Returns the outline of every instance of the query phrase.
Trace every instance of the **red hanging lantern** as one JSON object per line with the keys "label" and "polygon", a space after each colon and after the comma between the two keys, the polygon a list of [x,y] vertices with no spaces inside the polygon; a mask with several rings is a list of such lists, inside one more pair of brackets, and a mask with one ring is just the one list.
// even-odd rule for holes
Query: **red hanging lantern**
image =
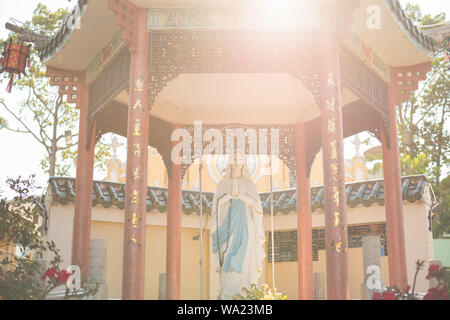
{"label": "red hanging lantern", "polygon": [[13,42],[10,37],[10,41],[4,43],[4,51],[0,61],[1,68],[0,73],[5,72],[10,73],[10,80],[6,90],[9,94],[11,92],[15,73],[20,76],[22,74],[26,76],[25,70],[30,54],[31,45],[26,45],[21,42],[17,43]]}

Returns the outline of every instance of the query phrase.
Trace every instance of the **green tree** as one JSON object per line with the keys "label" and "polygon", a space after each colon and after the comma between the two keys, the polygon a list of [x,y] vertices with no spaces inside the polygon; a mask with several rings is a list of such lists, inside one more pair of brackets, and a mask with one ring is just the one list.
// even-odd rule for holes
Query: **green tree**
{"label": "green tree", "polygon": [[[419,153],[416,158],[412,158],[409,154],[401,155],[400,163],[401,165],[401,172],[402,176],[421,175],[428,175],[429,171],[429,157],[424,153]],[[368,170],[368,174],[373,177],[378,177],[382,176],[383,172],[382,153],[371,153],[365,155],[366,163],[373,163],[372,168]]]}
{"label": "green tree", "polygon": [[[39,206],[35,205],[37,199],[34,194],[37,190],[33,177],[26,179],[19,178],[15,179],[8,179],[7,183],[16,195],[13,200],[0,199],[0,246],[7,246],[11,247],[20,246],[33,252],[33,256],[16,257],[0,252],[0,300],[39,300],[46,299],[51,291],[65,284],[70,273],[60,268],[62,261],[58,250],[53,242],[44,241],[37,227],[34,223],[34,219],[39,213]],[[87,284],[84,278],[82,289],[74,292],[66,290],[65,298],[89,296],[95,294],[98,289],[98,283]],[[50,267],[46,272],[36,258],[40,257],[45,253],[51,258]]]}
{"label": "green tree", "polygon": [[[10,115],[14,121],[15,127],[4,119],[0,119],[0,128],[20,133],[30,134],[45,150],[46,154],[41,161],[41,168],[51,176],[63,176],[68,174],[76,162],[77,152],[76,148],[77,142],[68,144],[65,135],[69,135],[76,140],[77,136],[79,113],[73,105],[68,104],[63,96],[59,95],[57,88],[50,86],[49,80],[46,76],[46,68],[39,59],[37,51],[33,49],[30,59],[30,66],[27,70],[27,76],[15,80],[15,89],[24,93],[28,97],[18,106],[7,106],[1,98],[0,104]],[[54,12],[50,11],[46,6],[40,3],[34,11],[33,18],[24,25],[26,29],[40,35],[50,35],[57,31],[66,18],[68,10],[60,8]],[[104,169],[106,165],[105,159],[110,157],[110,147],[101,141],[96,147],[96,168]],[[14,34],[10,34],[14,38],[18,37]]]}
{"label": "green tree", "polygon": [[[449,128],[450,102],[450,74],[444,57],[448,42],[444,40],[437,52],[437,57],[432,64],[432,70],[428,75],[428,79],[422,86],[419,91],[412,95],[410,100],[399,107],[399,125],[400,147],[403,158],[410,157],[407,161],[413,168],[422,167],[427,161],[420,159],[420,153],[425,153],[428,157],[427,171],[431,184],[435,191],[436,197],[439,204],[435,209],[436,217],[433,226],[434,238],[450,232],[450,218],[449,207],[450,179],[447,174],[450,163],[450,132]],[[447,22],[445,13],[432,16],[428,14],[423,15],[418,5],[409,5],[405,6],[407,14],[421,27],[436,28]],[[410,160],[418,158],[418,161]]]}
{"label": "green tree", "polygon": [[[444,171],[443,169],[448,167],[450,150],[450,132],[448,128],[448,124],[450,112],[450,75],[448,71],[444,57],[444,52],[447,44],[443,44],[442,48],[438,52],[438,56],[433,62],[431,71],[428,75],[427,80],[416,93],[412,94],[410,99],[398,107],[399,119],[399,141],[402,160],[405,165],[414,163],[411,159],[417,159],[425,163],[424,159],[420,160],[422,153],[428,156],[427,171],[431,174],[429,178],[432,180],[433,185],[438,186]],[[407,15],[420,26],[443,24],[446,20],[445,12],[434,16],[428,14],[423,15],[418,5],[407,4],[406,9]]]}
{"label": "green tree", "polygon": [[444,236],[450,234],[450,176],[447,176],[440,184],[436,190],[439,195],[439,200],[440,202],[434,213],[436,214],[436,218],[433,222],[433,234],[435,238],[440,238]]}

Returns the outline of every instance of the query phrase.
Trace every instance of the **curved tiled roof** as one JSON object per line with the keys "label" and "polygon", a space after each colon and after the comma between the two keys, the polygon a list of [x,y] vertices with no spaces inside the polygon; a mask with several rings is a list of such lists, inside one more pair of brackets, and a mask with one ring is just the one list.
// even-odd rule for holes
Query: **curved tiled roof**
{"label": "curved tiled roof", "polygon": [[397,21],[401,26],[406,31],[408,36],[418,45],[422,45],[426,49],[430,51],[435,51],[435,46],[433,38],[424,34],[413,22],[406,14],[402,8],[399,0],[384,0],[386,6],[390,9],[394,16]]}
{"label": "curved tiled roof", "polygon": [[[375,204],[384,205],[384,180],[372,180],[346,184],[347,205],[352,208],[361,205],[368,207]],[[115,206],[123,210],[124,206],[125,184],[115,183],[100,181],[95,181],[93,191],[93,206],[98,205],[108,208]],[[75,197],[75,179],[71,178],[50,178],[49,184],[53,200],[57,203],[65,205],[74,201]],[[428,181],[425,176],[411,176],[402,178],[402,191],[403,199],[412,203],[421,199]],[[288,189],[290,190],[274,191],[274,211],[277,213],[286,214],[296,211],[297,196],[296,195],[296,189]],[[148,187],[147,196],[147,212],[156,210],[162,213],[166,211],[167,205],[168,192],[166,188],[152,187]],[[200,202],[200,195],[198,191],[182,191],[182,206],[184,214],[198,214]],[[324,208],[324,191],[323,187],[313,187],[311,190],[311,202],[313,211]],[[210,214],[213,197],[214,194],[209,192],[203,192],[203,206],[205,214]],[[260,196],[265,214],[270,214],[270,193],[261,193]]]}
{"label": "curved tiled roof", "polygon": [[45,61],[50,58],[60,50],[64,45],[69,38],[73,31],[72,29],[67,26],[67,20],[72,16],[78,11],[82,15],[88,7],[90,0],[78,0],[77,4],[78,8],[75,7],[67,17],[65,21],[62,25],[58,32],[54,35],[47,45],[38,53],[42,61]]}
{"label": "curved tiled roof", "polygon": [[[398,22],[408,34],[408,36],[416,42],[416,45],[422,46],[429,51],[434,51],[435,48],[433,39],[425,34],[415,26],[411,19],[407,17],[398,0],[384,0],[386,5],[391,11]],[[57,51],[61,49],[72,33],[73,30],[67,27],[66,23],[64,23],[60,30],[55,35],[49,43],[40,52],[40,56],[43,61],[50,59]],[[89,4],[90,0],[78,0],[79,13],[83,14]]]}

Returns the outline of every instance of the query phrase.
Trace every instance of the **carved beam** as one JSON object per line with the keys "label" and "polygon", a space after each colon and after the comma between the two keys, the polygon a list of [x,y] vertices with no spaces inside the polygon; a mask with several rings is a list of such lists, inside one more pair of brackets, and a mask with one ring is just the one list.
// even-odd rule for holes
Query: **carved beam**
{"label": "carved beam", "polygon": [[130,48],[130,52],[134,52],[135,48],[134,37],[135,30],[134,29],[134,24],[136,20],[136,7],[127,0],[108,0],[108,8],[113,11],[116,15],[116,24],[121,28],[122,32],[122,37],[123,41],[127,43]]}

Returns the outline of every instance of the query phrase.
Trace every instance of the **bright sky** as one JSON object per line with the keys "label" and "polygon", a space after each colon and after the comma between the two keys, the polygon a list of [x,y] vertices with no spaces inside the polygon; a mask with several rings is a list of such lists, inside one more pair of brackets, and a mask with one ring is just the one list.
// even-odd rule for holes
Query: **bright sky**
{"label": "bright sky", "polygon": [[[37,182],[42,186],[46,185],[47,178],[40,168],[40,161],[43,157],[44,153],[42,146],[38,143],[29,135],[14,133],[4,130],[0,130],[0,189],[4,189],[3,186],[4,182],[8,177],[27,176],[33,173],[37,173]],[[52,9],[63,7],[72,6],[75,1],[70,2],[66,0],[18,0],[10,1],[2,0],[0,3],[0,38],[5,38],[9,32],[4,28],[5,23],[12,17],[20,21],[25,21],[31,19],[34,10],[39,2],[42,2]],[[445,11],[450,18],[450,1],[446,0],[410,0],[409,2],[420,5],[423,13],[437,14]],[[20,102],[23,98],[16,90],[10,95],[5,93],[6,82],[0,82],[0,95],[6,102],[12,108]],[[354,146],[350,141],[346,141],[345,150],[346,158],[351,158],[354,154]],[[11,124],[15,123],[0,105],[0,115],[8,119]],[[404,7],[408,1],[401,0],[401,2]],[[96,178],[103,178],[97,175]]]}

